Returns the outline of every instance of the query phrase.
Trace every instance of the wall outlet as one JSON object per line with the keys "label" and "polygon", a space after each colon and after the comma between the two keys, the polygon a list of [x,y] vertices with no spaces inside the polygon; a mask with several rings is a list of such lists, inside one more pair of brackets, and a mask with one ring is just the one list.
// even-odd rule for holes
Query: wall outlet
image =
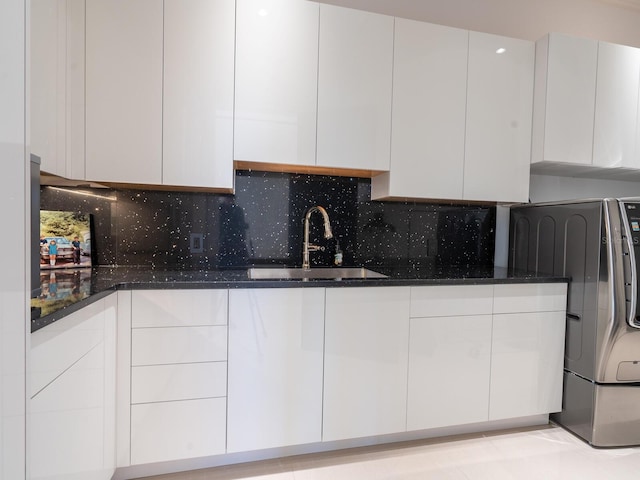
{"label": "wall outlet", "polygon": [[190,245],[189,249],[191,254],[198,253],[203,253],[203,233],[190,233]]}

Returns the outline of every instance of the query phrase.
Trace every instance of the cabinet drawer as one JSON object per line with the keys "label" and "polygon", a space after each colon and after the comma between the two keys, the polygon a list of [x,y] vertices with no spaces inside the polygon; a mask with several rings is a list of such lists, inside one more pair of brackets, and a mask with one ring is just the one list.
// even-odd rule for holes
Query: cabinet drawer
{"label": "cabinet drawer", "polygon": [[137,366],[132,368],[131,391],[131,404],[204,398],[224,397],[226,393],[227,362],[209,362],[202,363],[167,365]]}
{"label": "cabinet drawer", "polygon": [[227,289],[215,290],[141,290],[132,292],[132,328],[153,327],[213,325],[227,325]]}
{"label": "cabinet drawer", "polygon": [[492,314],[494,285],[478,285],[466,286],[428,286],[411,288],[410,317],[435,317]]}
{"label": "cabinet drawer", "polygon": [[177,327],[132,329],[132,366],[204,362],[227,361],[227,326],[200,326],[198,327]]}
{"label": "cabinet drawer", "polygon": [[506,313],[536,312],[539,311],[562,311],[566,310],[566,297],[567,285],[564,283],[549,283],[547,284],[524,284],[496,285],[494,291],[494,305],[493,310],[495,314]]}
{"label": "cabinet drawer", "polygon": [[225,453],[226,421],[226,398],[214,398],[194,400],[133,405],[131,409],[131,465],[208,456]]}

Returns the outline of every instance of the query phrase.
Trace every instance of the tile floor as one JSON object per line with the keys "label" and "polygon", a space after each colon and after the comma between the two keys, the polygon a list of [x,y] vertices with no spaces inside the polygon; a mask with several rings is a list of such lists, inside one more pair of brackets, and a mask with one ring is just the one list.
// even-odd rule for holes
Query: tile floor
{"label": "tile floor", "polygon": [[620,480],[640,480],[640,447],[615,449],[594,449],[559,427],[551,426],[541,428],[445,438],[316,454],[187,472],[146,478],[145,480],[386,480]]}

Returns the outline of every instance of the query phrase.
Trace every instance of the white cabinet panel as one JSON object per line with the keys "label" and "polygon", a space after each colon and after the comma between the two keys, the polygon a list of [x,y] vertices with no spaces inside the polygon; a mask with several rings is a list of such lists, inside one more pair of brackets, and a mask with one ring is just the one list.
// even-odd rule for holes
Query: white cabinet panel
{"label": "white cabinet panel", "polygon": [[139,290],[132,292],[132,328],[151,327],[221,325],[227,324],[227,289],[213,290]]}
{"label": "white cabinet panel", "polygon": [[407,382],[409,327],[409,287],[363,287],[359,288],[331,288],[326,291],[324,396],[323,441],[329,441],[402,432],[406,429]]}
{"label": "white cabinet panel", "polygon": [[421,318],[411,319],[410,330],[407,425],[407,430],[415,430],[486,421],[488,420],[492,316],[488,315],[472,316]]}
{"label": "white cabinet panel", "polygon": [[638,100],[640,85],[640,49],[621,45],[599,42],[598,47],[597,77],[593,147],[593,165],[608,167],[627,167],[640,168],[640,159],[636,153],[637,132]]}
{"label": "white cabinet panel", "polygon": [[168,185],[175,185],[232,189],[234,180],[233,159],[233,125],[235,0],[164,0],[164,62],[162,124],[163,149],[162,154],[162,183]]}
{"label": "white cabinet panel", "polygon": [[131,461],[132,465],[213,455],[225,453],[225,432],[226,398],[221,398],[205,399],[133,405],[131,409]]}
{"label": "white cabinet panel", "polygon": [[223,326],[204,326],[202,327],[177,327],[132,329],[132,366],[185,363],[225,361],[227,350],[227,328]]}
{"label": "white cabinet panel", "polygon": [[507,201],[528,202],[529,173],[531,154],[531,130],[533,99],[534,46],[532,42],[476,32],[469,32],[469,54],[463,199],[468,200]]}
{"label": "white cabinet panel", "polygon": [[295,0],[239,0],[237,1],[234,153],[236,160],[286,164],[315,165],[318,58],[318,39],[319,7],[318,3]]}
{"label": "white cabinet panel", "polygon": [[321,441],[323,359],[324,289],[314,288],[291,289],[255,289],[230,291],[228,386],[228,453],[316,442]]}
{"label": "white cabinet panel", "polygon": [[394,44],[391,161],[391,171],[372,178],[372,198],[400,196],[420,198],[462,198],[464,157],[465,120],[469,31],[398,18],[395,21],[395,40]]}
{"label": "white cabinet panel", "polygon": [[564,356],[565,310],[554,312],[527,313],[494,315],[491,370],[490,409],[489,419],[494,420],[561,411],[562,391],[562,380]]}
{"label": "white cabinet panel", "polygon": [[30,396],[33,396],[96,346],[104,340],[105,318],[103,301],[97,301],[80,310],[69,315],[31,334],[30,367]]}
{"label": "white cabinet panel", "polygon": [[[29,467],[32,479],[52,479],[73,478],[93,480],[109,480],[112,476],[116,465],[115,450],[115,362],[116,296],[112,296],[96,302],[70,316],[74,322],[65,326],[66,317],[32,334],[36,340],[31,353],[36,365],[46,363],[62,368],[46,386],[34,392],[29,402]],[[95,336],[86,337],[77,333],[84,322],[87,329],[98,333],[98,343],[93,342]],[[50,328],[54,335],[44,335]],[[75,348],[76,343],[83,348]]]}
{"label": "white cabinet panel", "polygon": [[596,40],[578,38],[553,33],[536,42],[536,55],[532,157],[532,163],[547,161],[587,165],[592,165],[593,141],[598,44]]}
{"label": "white cabinet panel", "polygon": [[163,53],[163,2],[159,0],[87,0],[86,5],[86,175],[89,180],[149,184],[160,184],[162,175],[162,87]]}
{"label": "white cabinet panel", "polygon": [[203,398],[226,397],[226,384],[227,366],[226,362],[208,362],[206,363],[164,365],[141,366],[132,368],[131,377],[131,404]]}
{"label": "white cabinet panel", "polygon": [[411,287],[411,306],[410,313],[411,317],[435,317],[488,314],[492,314],[494,285],[470,285],[468,286],[433,286]]}
{"label": "white cabinet panel", "polygon": [[328,5],[320,4],[318,88],[317,166],[378,170],[388,170],[390,154],[393,43],[394,17]]}
{"label": "white cabinet panel", "polygon": [[56,175],[66,175],[65,152],[66,55],[66,0],[35,0],[31,3],[30,48],[31,71],[30,78],[30,111],[31,152],[41,158],[41,170]]}
{"label": "white cabinet panel", "polygon": [[544,284],[510,284],[496,285],[494,288],[494,313],[540,312],[545,311],[562,311],[566,310],[566,303],[567,285],[563,283],[548,283]]}

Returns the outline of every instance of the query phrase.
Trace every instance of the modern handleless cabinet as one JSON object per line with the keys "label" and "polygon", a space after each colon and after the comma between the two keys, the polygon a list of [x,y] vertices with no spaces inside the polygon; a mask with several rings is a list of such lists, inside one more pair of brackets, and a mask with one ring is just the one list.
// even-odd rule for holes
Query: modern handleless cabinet
{"label": "modern handleless cabinet", "polygon": [[319,3],[296,0],[237,0],[235,91],[234,137],[235,160],[275,164],[302,165],[314,166],[316,158],[316,120],[317,102]]}
{"label": "modern handleless cabinet", "polygon": [[322,396],[325,288],[285,288],[281,289],[232,289],[229,293],[229,332],[228,453],[321,442],[323,409]]}
{"label": "modern handleless cabinet", "polygon": [[130,461],[132,465],[219,454],[225,453],[226,429],[227,290],[176,290],[172,291],[133,291],[131,297],[131,310]]}
{"label": "modern handleless cabinet", "polygon": [[324,372],[323,441],[330,441],[402,432],[406,430],[407,377],[409,334],[409,287],[365,287],[361,288],[327,288],[326,299]]}
{"label": "modern handleless cabinet", "polygon": [[320,7],[318,82],[317,151],[317,166],[384,171],[389,169],[392,87],[393,41],[394,17],[329,5],[322,3]]}
{"label": "modern handleless cabinet", "polygon": [[79,478],[91,480],[110,480],[116,468],[116,304],[116,295],[112,294],[32,334],[30,355],[29,450],[29,467],[31,478],[42,480],[68,478]]}
{"label": "modern handleless cabinet", "polygon": [[162,132],[163,4],[162,0],[86,0],[86,176],[89,180],[146,184],[162,184]]}
{"label": "modern handleless cabinet", "polygon": [[488,421],[491,353],[493,285],[483,286],[449,286],[415,287],[411,288],[411,310],[409,356],[407,419],[407,431]]}
{"label": "modern handleless cabinet", "polygon": [[233,153],[234,46],[235,0],[164,0],[164,29],[162,123],[162,183],[166,185],[218,188],[232,191],[234,184]]}
{"label": "modern handleless cabinet", "polygon": [[474,201],[526,201],[528,196],[531,138],[531,117],[533,99],[534,43],[527,41],[396,18],[394,50],[391,161],[389,171],[372,178],[372,198],[443,198]]}

